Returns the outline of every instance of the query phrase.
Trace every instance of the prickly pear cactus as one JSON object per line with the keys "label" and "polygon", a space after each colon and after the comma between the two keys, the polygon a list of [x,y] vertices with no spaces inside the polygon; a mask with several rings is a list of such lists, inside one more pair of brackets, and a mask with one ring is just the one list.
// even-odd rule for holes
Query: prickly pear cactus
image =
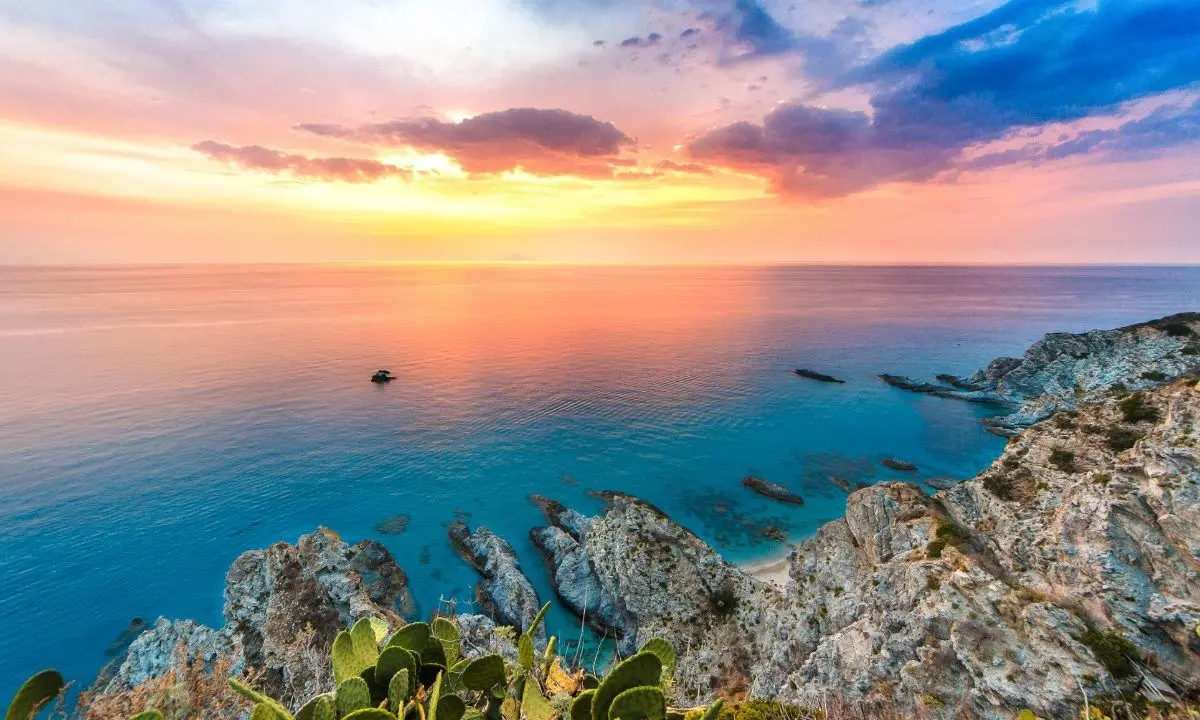
{"label": "prickly pear cactus", "polygon": [[431,624],[431,635],[438,640],[442,647],[447,668],[452,667],[460,660],[460,635],[458,625],[453,621],[444,617],[436,617]]}
{"label": "prickly pear cactus", "polygon": [[528,672],[533,668],[535,657],[533,642],[531,638],[527,633],[520,636],[518,643],[518,663],[522,669]]}
{"label": "prickly pear cactus", "polygon": [[357,710],[370,707],[371,703],[370,690],[366,681],[360,677],[352,677],[338,683],[335,695],[335,705],[339,717],[343,717]]}
{"label": "prickly pear cactus", "polygon": [[662,662],[653,652],[639,652],[615,666],[609,674],[600,684],[593,701],[593,720],[609,720],[610,705],[617,695],[631,688],[658,685],[662,675]]}
{"label": "prickly pear cactus", "polygon": [[428,624],[421,622],[407,624],[396,631],[386,643],[387,647],[399,646],[418,654],[428,644],[431,634],[431,629]]}
{"label": "prickly pear cactus", "polygon": [[543,695],[536,681],[529,677],[524,684],[521,702],[521,714],[527,720],[551,720],[557,717],[557,711]]}
{"label": "prickly pear cactus", "polygon": [[388,688],[388,697],[389,707],[399,716],[414,690],[411,686],[413,674],[407,669],[401,669],[391,676]]}
{"label": "prickly pear cactus", "polygon": [[664,677],[669,678],[673,678],[675,671],[677,661],[677,657],[675,649],[666,639],[659,637],[654,637],[647,641],[640,650],[647,652],[651,652],[658,656],[664,668]]}
{"label": "prickly pear cactus", "polygon": [[378,642],[370,619],[364,618],[359,620],[349,632],[345,631],[339,632],[333,643],[331,655],[335,682],[340,683],[349,678],[359,676],[367,668],[375,665],[379,656]]}
{"label": "prickly pear cactus", "polygon": [[666,701],[660,687],[644,686],[629,689],[622,692],[613,699],[609,711],[609,720],[664,720],[666,712]]}
{"label": "prickly pear cactus", "polygon": [[394,646],[385,649],[380,655],[375,667],[375,680],[386,687],[390,687],[391,680],[396,673],[402,670],[407,671],[407,675],[410,686],[409,693],[415,691],[415,684],[419,662],[416,655],[402,647]]}
{"label": "prickly pear cactus", "polygon": [[341,720],[397,720],[396,716],[385,710],[378,708],[364,708],[351,713],[349,715],[343,716]]}
{"label": "prickly pear cactus", "polygon": [[505,681],[505,667],[503,658],[494,654],[481,657],[471,661],[462,674],[462,682],[465,687],[471,690],[480,691],[486,690]]}
{"label": "prickly pear cactus", "polygon": [[570,710],[570,720],[591,720],[592,716],[592,706],[595,690],[590,689],[582,692],[573,700]]}
{"label": "prickly pear cactus", "polygon": [[332,692],[315,696],[306,703],[296,714],[296,720],[337,720],[335,701]]}
{"label": "prickly pear cactus", "polygon": [[723,699],[717,698],[702,715],[701,720],[715,720],[719,715],[724,703]]}
{"label": "prickly pear cactus", "polygon": [[28,678],[13,698],[6,712],[5,720],[28,720],[34,717],[35,712],[42,708],[60,693],[65,685],[61,674],[53,670],[44,670]]}

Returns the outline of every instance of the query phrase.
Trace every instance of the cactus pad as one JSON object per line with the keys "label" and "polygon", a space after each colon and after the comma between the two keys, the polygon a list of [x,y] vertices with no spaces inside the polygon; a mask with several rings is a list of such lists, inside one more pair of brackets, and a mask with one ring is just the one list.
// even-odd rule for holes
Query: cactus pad
{"label": "cactus pad", "polygon": [[610,706],[609,713],[610,720],[664,720],[666,709],[665,698],[660,688],[651,686],[643,686],[625,690],[614,698]]}
{"label": "cactus pad", "polygon": [[529,634],[522,634],[519,639],[518,644],[518,664],[526,671],[531,670],[535,661],[534,650],[532,639]]}
{"label": "cactus pad", "polygon": [[537,682],[531,678],[527,678],[523,690],[521,702],[521,714],[527,720],[551,720],[557,717],[557,710],[542,694]]}
{"label": "cactus pad", "polygon": [[483,691],[505,681],[505,668],[503,659],[498,655],[493,654],[481,657],[472,661],[463,672],[462,679],[463,684],[469,689],[477,691]]}
{"label": "cactus pad", "polygon": [[356,710],[371,707],[370,689],[365,679],[358,677],[351,677],[339,683],[335,693],[335,704],[338,716],[342,717]]}
{"label": "cactus pad", "polygon": [[447,667],[451,667],[458,662],[460,655],[460,633],[457,624],[451,620],[444,617],[436,617],[431,624],[431,635],[438,640],[442,646]]}
{"label": "cactus pad", "polygon": [[353,712],[342,717],[342,720],[397,720],[395,715],[385,710],[378,708],[365,708]]}
{"label": "cactus pad", "polygon": [[724,703],[724,699],[716,699],[702,715],[701,720],[716,720]]}
{"label": "cactus pad", "polygon": [[333,693],[325,693],[313,697],[296,713],[295,720],[337,720],[336,709]]}
{"label": "cactus pad", "polygon": [[431,629],[428,624],[421,622],[407,624],[399,629],[386,643],[387,647],[398,646],[407,649],[418,654],[428,643],[431,635]]}
{"label": "cactus pad", "polygon": [[615,666],[596,691],[596,695],[593,701],[593,720],[608,720],[610,706],[617,695],[631,688],[656,685],[660,682],[662,674],[662,662],[653,652],[639,652]]}
{"label": "cactus pad", "polygon": [[571,705],[570,712],[570,720],[591,720],[592,716],[592,704],[595,693],[595,690],[586,690],[575,697]]}
{"label": "cactus pad", "polygon": [[28,720],[34,717],[36,711],[44,706],[61,692],[64,686],[63,676],[55,670],[44,670],[30,677],[21,687],[9,705],[4,720]]}
{"label": "cactus pad", "polygon": [[407,669],[402,669],[395,672],[391,677],[388,688],[388,699],[390,707],[398,716],[403,709],[407,700],[411,697],[414,690],[412,686],[414,674]]}
{"label": "cactus pad", "polygon": [[378,647],[369,619],[364,618],[356,623],[352,631],[342,631],[335,637],[331,651],[334,679],[339,684],[346,679],[358,676],[367,668],[375,665],[379,655]]}
{"label": "cactus pad", "polygon": [[385,685],[390,684],[391,679],[395,673],[401,670],[407,670],[410,683],[415,683],[418,660],[414,654],[401,647],[393,646],[385,649],[380,655],[375,667],[375,680]]}
{"label": "cactus pad", "polygon": [[677,660],[677,656],[673,646],[666,639],[659,637],[654,637],[647,641],[642,647],[642,651],[647,652],[651,652],[658,656],[664,668],[664,676],[669,678],[674,676]]}

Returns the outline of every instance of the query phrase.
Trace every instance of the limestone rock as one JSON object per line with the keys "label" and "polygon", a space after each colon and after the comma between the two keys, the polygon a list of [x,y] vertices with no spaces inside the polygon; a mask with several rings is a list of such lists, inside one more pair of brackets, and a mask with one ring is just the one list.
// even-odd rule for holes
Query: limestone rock
{"label": "limestone rock", "polygon": [[[473,533],[463,522],[453,522],[448,530],[450,542],[458,553],[481,574],[481,578],[476,587],[476,599],[498,623],[514,627],[523,633],[528,629],[541,606],[537,593],[522,570],[512,545],[485,527],[479,527]],[[545,637],[544,625],[540,625],[534,633],[537,638]]]}

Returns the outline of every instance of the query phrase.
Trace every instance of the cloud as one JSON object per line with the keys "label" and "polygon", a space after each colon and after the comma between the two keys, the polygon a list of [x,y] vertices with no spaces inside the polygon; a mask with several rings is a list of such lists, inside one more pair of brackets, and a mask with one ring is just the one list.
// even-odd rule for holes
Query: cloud
{"label": "cloud", "polygon": [[1114,130],[1085,133],[1051,147],[1022,147],[963,161],[964,150],[1048,125],[1114,115],[1130,103],[1170,91],[1200,87],[1200,16],[1191,0],[1158,0],[1134,3],[1103,2],[1090,9],[1078,9],[1074,3],[1012,0],[984,16],[891,50],[846,75],[837,84],[844,88],[870,88],[870,113],[821,108],[799,102],[779,106],[764,117],[761,125],[743,122],[719,128],[694,141],[688,149],[691,156],[709,163],[761,172],[775,179],[777,191],[811,197],[832,197],[857,192],[886,182],[928,180],[949,169],[979,169],[1100,150],[1115,152],[1172,146],[1200,139],[1194,114],[1176,108],[1125,124]]}
{"label": "cloud", "polygon": [[648,47],[658,44],[662,39],[662,35],[653,31],[644,39],[639,36],[635,36],[624,39],[619,43],[619,47]]}
{"label": "cloud", "polygon": [[391,121],[352,128],[322,124],[299,124],[296,129],[324,136],[340,138],[363,143],[407,146],[426,151],[443,153],[453,158],[469,173],[495,173],[520,168],[535,174],[556,175],[560,174],[597,175],[611,174],[611,166],[624,149],[635,147],[637,142],[608,122],[560,109],[513,108],[501,111],[486,113],[456,122],[448,122],[432,118]]}
{"label": "cloud", "polygon": [[220,162],[250,170],[278,174],[289,173],[298,178],[355,183],[375,182],[388,177],[412,178],[410,170],[368,159],[340,157],[328,157],[312,158],[300,155],[285,153],[256,145],[239,147],[209,140],[193,144],[192,149]]}

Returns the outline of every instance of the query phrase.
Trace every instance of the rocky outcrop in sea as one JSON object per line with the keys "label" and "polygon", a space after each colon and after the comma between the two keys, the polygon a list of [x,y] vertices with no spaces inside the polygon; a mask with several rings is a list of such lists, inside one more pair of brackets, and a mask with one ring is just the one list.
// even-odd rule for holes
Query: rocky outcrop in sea
{"label": "rocky outcrop in sea", "polygon": [[1021,358],[998,358],[966,379],[944,374],[936,376],[941,385],[901,376],[880,375],[885,382],[901,389],[948,398],[996,404],[1014,408],[1012,413],[984,419],[988,428],[1000,434],[1011,434],[1051,415],[1058,410],[1072,410],[1082,403],[1094,402],[1112,389],[1142,390],[1153,388],[1200,365],[1200,313],[1182,313],[1152,321],[1110,330],[1095,330],[1083,333],[1050,333],[1029,348]]}
{"label": "rocky outcrop in sea", "polygon": [[108,686],[112,690],[131,687],[173,669],[192,657],[209,661],[218,656],[234,657],[237,670],[254,671],[264,689],[285,702],[308,698],[329,682],[326,658],[336,632],[364,616],[395,619],[414,610],[405,575],[382,544],[365,540],[352,546],[325,528],[302,536],[295,546],[280,541],[265,550],[251,550],[238,557],[226,575],[224,626],[214,629],[186,620],[159,619],[152,628],[134,640]]}

